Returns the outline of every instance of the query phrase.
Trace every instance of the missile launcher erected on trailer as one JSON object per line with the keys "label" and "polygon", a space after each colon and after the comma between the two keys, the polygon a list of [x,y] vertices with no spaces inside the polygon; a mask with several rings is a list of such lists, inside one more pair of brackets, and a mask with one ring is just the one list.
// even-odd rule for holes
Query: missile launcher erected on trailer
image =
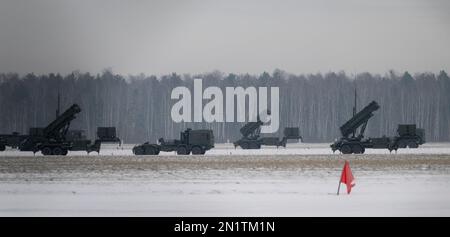
{"label": "missile launcher erected on trailer", "polygon": [[249,122],[243,126],[240,130],[243,137],[233,143],[235,148],[239,146],[243,149],[260,149],[262,145],[273,146],[277,146],[277,147],[281,146],[286,147],[286,144],[289,139],[298,140],[303,138],[300,136],[299,127],[286,127],[284,130],[284,136],[280,141],[278,137],[261,137],[261,127],[264,123],[258,117],[256,122]]}
{"label": "missile launcher erected on trailer", "polygon": [[[353,117],[340,127],[340,131],[343,136],[330,145],[333,152],[337,150],[344,154],[359,154],[364,153],[366,148],[381,149],[387,149],[390,151],[408,147],[411,148],[419,148],[417,147],[425,142],[425,136],[424,129],[416,128],[416,124],[402,124],[398,125],[397,133],[398,135],[394,137],[388,137],[384,136],[380,138],[372,138],[364,139],[364,133],[369,119],[373,116],[373,112],[379,109],[379,105],[373,100],[370,104],[365,107],[359,112],[355,114],[355,108]],[[356,133],[359,127],[359,134]]]}

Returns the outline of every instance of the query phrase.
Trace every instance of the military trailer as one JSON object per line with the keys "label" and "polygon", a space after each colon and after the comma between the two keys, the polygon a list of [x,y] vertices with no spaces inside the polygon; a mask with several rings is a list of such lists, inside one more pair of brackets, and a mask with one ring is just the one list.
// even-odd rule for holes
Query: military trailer
{"label": "military trailer", "polygon": [[71,151],[78,151],[86,150],[88,149],[86,148],[91,146],[91,140],[87,139],[85,134],[85,130],[69,130],[66,135],[66,139],[67,141],[72,143],[72,146]]}
{"label": "military trailer", "polygon": [[299,127],[285,127],[283,132],[284,136],[281,143],[285,148],[287,142],[298,142],[303,139],[301,135],[300,137],[300,131]]}
{"label": "military trailer", "polygon": [[372,147],[370,148],[379,149],[389,149],[393,147],[393,144],[391,143],[392,139],[389,137],[384,136],[380,138],[369,138],[369,144],[372,144]]}
{"label": "military trailer", "polygon": [[391,151],[395,150],[396,151],[400,148],[417,148],[421,145],[425,143],[425,138],[424,129],[416,128],[416,124],[399,124],[397,131],[397,136],[391,137],[387,137],[385,136],[381,138],[369,138],[369,142],[370,148],[381,149],[387,149]]}
{"label": "military trailer", "polygon": [[242,127],[240,131],[243,136],[242,138],[238,140],[233,143],[235,148],[239,146],[243,149],[260,149],[262,145],[271,146],[276,146],[277,148],[280,146],[286,147],[286,143],[290,140],[297,140],[302,139],[299,133],[299,127],[286,127],[284,130],[284,136],[281,140],[277,137],[261,136],[261,127],[263,124],[259,117],[258,117],[256,122],[249,122]]}
{"label": "military trailer", "polygon": [[[424,129],[416,128],[416,124],[399,124],[397,130],[398,136],[392,137],[388,137],[384,136],[380,138],[372,138],[364,139],[364,132],[369,119],[373,116],[373,112],[379,109],[379,105],[373,100],[370,104],[365,107],[359,112],[353,115],[353,117],[340,127],[342,137],[330,145],[333,152],[337,150],[344,154],[360,154],[364,153],[366,148],[379,149],[387,149],[390,151],[408,147],[411,148],[416,148],[425,142]],[[357,132],[359,127],[359,135]]]}
{"label": "military trailer", "polygon": [[[70,151],[86,151],[89,153],[93,151],[95,151],[99,152],[100,147],[95,145],[91,144],[91,140],[87,139],[85,134],[85,130],[68,130],[64,137],[64,140],[69,143],[70,143],[70,147],[67,149]],[[34,137],[42,137],[43,135],[44,128],[40,127],[31,127],[29,130],[29,136]]]}
{"label": "military trailer", "polygon": [[395,137],[395,143],[396,147],[401,148],[407,148],[405,147],[414,148],[418,148],[418,146],[424,144],[425,142],[425,133],[424,129],[416,127],[416,124],[399,124],[398,127],[397,132],[398,136]]}
{"label": "military trailer", "polygon": [[69,130],[66,136],[66,140],[72,143],[71,151],[85,151],[89,153],[94,151],[99,153],[100,149],[102,143],[119,143],[119,147],[121,144],[121,139],[116,136],[116,127],[97,127],[97,138],[92,145],[91,140],[87,139],[85,134],[85,130]]}
{"label": "military trailer", "polygon": [[121,143],[121,140],[117,137],[116,132],[116,128],[114,127],[98,127],[97,130],[97,138],[103,142],[110,142]]}
{"label": "military trailer", "polygon": [[[24,137],[18,146],[20,151],[31,151],[35,153],[39,151],[44,155],[67,155],[69,151],[85,151],[89,153],[93,151],[100,152],[100,147],[102,142],[117,142],[121,143],[120,139],[116,137],[116,131],[115,127],[100,127],[96,133],[103,135],[98,137],[93,144],[86,137],[84,130],[69,130],[71,121],[75,119],[77,114],[81,112],[81,108],[77,104],[73,104],[70,108],[60,115],[57,111],[57,118],[45,127],[30,127],[28,135],[20,135]],[[0,149],[3,143],[3,139],[0,136]]]}
{"label": "military trailer", "polygon": [[87,139],[85,134],[85,130],[69,130],[66,136],[66,141],[70,142],[71,146],[70,151],[86,151],[89,155],[89,153],[94,151],[98,153],[99,153],[100,149],[101,143],[98,139],[92,144],[91,140]]}
{"label": "military trailer", "polygon": [[214,147],[214,136],[212,130],[193,130],[188,128],[184,131],[180,133],[180,139],[168,140],[161,138],[158,140],[158,144],[152,144],[148,142],[140,145],[135,146],[132,151],[136,155],[158,155],[161,151],[168,152],[176,151],[177,155],[188,155],[191,153],[194,155],[203,155],[208,150]]}

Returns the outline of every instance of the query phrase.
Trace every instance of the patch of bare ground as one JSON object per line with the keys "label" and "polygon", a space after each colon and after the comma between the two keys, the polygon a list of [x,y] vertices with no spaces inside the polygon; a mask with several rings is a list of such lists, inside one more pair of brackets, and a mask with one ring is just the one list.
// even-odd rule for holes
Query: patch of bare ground
{"label": "patch of bare ground", "polygon": [[344,160],[349,160],[352,167],[358,168],[364,170],[407,169],[420,169],[424,167],[428,169],[450,169],[450,155],[397,155],[393,154],[387,155],[288,155],[276,156],[272,155],[262,156],[142,156],[138,157],[120,156],[52,157],[0,157],[0,174],[15,173],[78,172],[92,172],[113,171],[136,170],[140,171],[144,170],[165,170],[188,169],[198,170],[205,169],[266,169],[281,170],[304,169],[337,169],[342,167]]}

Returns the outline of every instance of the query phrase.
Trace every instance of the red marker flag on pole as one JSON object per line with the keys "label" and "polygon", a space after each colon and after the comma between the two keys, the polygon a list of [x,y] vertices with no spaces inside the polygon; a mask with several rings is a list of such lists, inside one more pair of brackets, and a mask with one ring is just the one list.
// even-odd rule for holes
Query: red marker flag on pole
{"label": "red marker flag on pole", "polygon": [[356,186],[355,185],[354,178],[351,171],[350,166],[348,161],[345,161],[345,165],[344,165],[343,169],[339,183],[337,195],[339,195],[339,191],[341,183],[345,183],[347,187],[347,193],[350,194],[352,187]]}

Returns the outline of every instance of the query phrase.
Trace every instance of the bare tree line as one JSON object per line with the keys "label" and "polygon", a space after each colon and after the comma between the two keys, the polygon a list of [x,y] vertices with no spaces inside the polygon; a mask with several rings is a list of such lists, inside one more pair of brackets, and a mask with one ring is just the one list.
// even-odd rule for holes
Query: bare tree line
{"label": "bare tree line", "polygon": [[90,138],[94,138],[97,126],[116,126],[120,137],[129,143],[139,143],[145,141],[154,141],[160,137],[177,137],[180,130],[188,127],[213,129],[217,142],[233,141],[240,137],[239,130],[243,123],[173,123],[169,114],[175,101],[170,98],[171,90],[178,86],[193,87],[193,78],[203,78],[203,86],[217,86],[223,89],[228,86],[234,87],[263,86],[276,86],[280,88],[280,137],[283,128],[287,126],[299,126],[305,142],[329,142],[340,136],[338,128],[352,115],[354,87],[358,92],[358,110],[374,99],[382,106],[369,123],[366,134],[370,136],[394,135],[398,123],[414,123],[425,129],[427,141],[450,141],[450,79],[444,71],[437,73],[420,73],[411,75],[407,72],[399,74],[390,72],[383,76],[366,73],[350,76],[342,72],[322,74],[294,75],[276,69],[273,73],[263,73],[259,75],[243,74],[239,75],[214,72],[196,75],[184,75],[172,74],[159,77],[142,75],[126,77],[107,71],[97,75],[76,72],[63,76],[57,74],[39,75],[29,74],[21,76],[17,74],[0,74],[0,133],[10,133],[15,131],[27,134],[29,127],[44,126],[55,117],[57,94],[61,94],[62,110],[74,103],[81,105],[82,111],[72,125],[73,129],[85,129]]}

